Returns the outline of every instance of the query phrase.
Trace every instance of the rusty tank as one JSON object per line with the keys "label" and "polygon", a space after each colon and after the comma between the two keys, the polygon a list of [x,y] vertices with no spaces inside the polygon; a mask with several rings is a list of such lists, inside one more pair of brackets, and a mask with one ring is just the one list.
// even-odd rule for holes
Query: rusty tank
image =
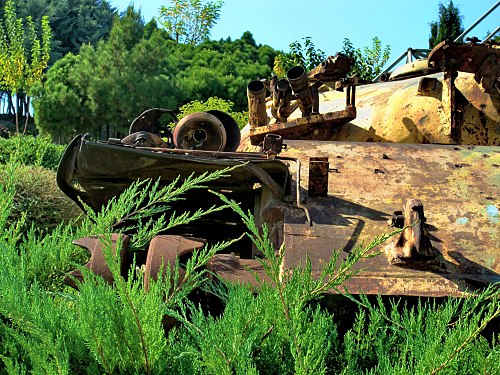
{"label": "rusty tank", "polygon": [[[283,269],[292,269],[310,259],[313,273],[318,274],[335,249],[341,250],[341,259],[345,259],[360,240],[368,240],[397,228],[406,228],[380,247],[381,255],[358,262],[359,273],[347,281],[345,286],[349,292],[401,296],[456,296],[500,281],[500,48],[472,41],[468,43],[443,42],[431,51],[426,59],[414,61],[396,70],[382,82],[362,85],[348,74],[352,61],[338,53],[307,73],[302,67],[291,68],[285,79],[254,80],[248,84],[249,123],[240,133],[234,120],[222,111],[212,111],[192,114],[178,122],[173,132],[161,128],[156,121],[165,110],[155,109],[144,112],[132,123],[128,137],[100,142],[91,141],[85,136],[77,136],[67,148],[56,175],[60,189],[81,206],[80,200],[96,211],[138,179],[159,179],[164,186],[177,178],[238,165],[228,176],[211,183],[210,189],[224,194],[254,215],[257,225],[267,225],[275,249],[284,248]],[[151,240],[146,261],[146,277],[155,277],[162,261],[183,257],[205,244],[236,238],[246,230],[236,214],[225,211],[212,214],[188,226],[181,227]],[[225,280],[255,282],[254,273],[265,279],[260,254],[247,238],[212,258],[207,267]],[[195,190],[175,209],[194,210],[220,204],[220,199],[204,190]],[[81,239],[75,244],[88,248],[93,255],[87,267],[108,277],[97,239]]]}

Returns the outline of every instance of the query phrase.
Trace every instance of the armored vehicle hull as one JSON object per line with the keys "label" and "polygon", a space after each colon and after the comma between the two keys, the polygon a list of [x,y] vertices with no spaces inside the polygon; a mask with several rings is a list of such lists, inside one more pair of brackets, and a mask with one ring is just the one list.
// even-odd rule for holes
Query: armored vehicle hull
{"label": "armored vehicle hull", "polygon": [[[498,196],[500,191],[500,119],[499,68],[489,63],[494,59],[500,68],[499,50],[495,48],[441,44],[429,56],[429,66],[438,67],[445,72],[358,87],[355,79],[340,78],[350,66],[340,55],[330,59],[303,78],[305,73],[296,68],[288,82],[266,83],[273,96],[265,101],[265,83],[256,81],[249,86],[250,123],[239,137],[227,115],[217,113],[193,115],[179,123],[170,140],[164,141],[155,134],[155,125],[148,124],[147,132],[135,132],[125,139],[94,142],[80,135],[69,145],[58,169],[58,184],[68,196],[97,210],[138,179],[151,178],[166,186],[177,178],[238,165],[227,176],[212,183],[207,189],[190,192],[183,204],[172,208],[192,210],[221,203],[208,189],[223,193],[253,213],[257,225],[267,225],[275,249],[284,249],[283,272],[311,260],[312,272],[318,276],[335,249],[342,251],[339,261],[348,257],[356,243],[401,228],[405,228],[376,249],[381,255],[359,261],[356,265],[360,272],[344,285],[351,293],[437,297],[462,294],[500,281],[500,222]],[[176,228],[150,244],[148,259],[173,261],[178,256],[187,254],[200,243],[209,243],[239,237],[246,229],[235,214],[222,211],[188,226]],[[208,265],[211,271],[227,280],[255,282],[255,274],[266,280],[261,255],[247,239],[212,258]],[[146,129],[139,122],[130,127],[136,130]],[[189,150],[177,145],[189,144]],[[150,264],[146,269],[160,269]]]}

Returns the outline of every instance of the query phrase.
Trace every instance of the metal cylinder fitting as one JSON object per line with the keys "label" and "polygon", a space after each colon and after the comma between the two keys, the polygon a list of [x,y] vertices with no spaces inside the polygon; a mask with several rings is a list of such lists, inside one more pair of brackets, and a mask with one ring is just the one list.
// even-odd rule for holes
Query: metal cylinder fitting
{"label": "metal cylinder fitting", "polygon": [[302,113],[303,117],[311,115],[313,107],[313,97],[311,91],[309,87],[309,82],[306,71],[302,66],[296,66],[287,71],[287,78],[296,96],[299,103],[299,107]]}
{"label": "metal cylinder fitting", "polygon": [[272,116],[276,118],[279,122],[286,122],[292,111],[291,101],[292,91],[291,87],[289,83],[286,79],[280,79],[273,85],[272,90],[272,98],[273,96],[271,111]]}
{"label": "metal cylinder fitting", "polygon": [[249,115],[249,121],[250,127],[255,128],[255,127],[267,125],[269,121],[266,111],[266,106],[265,102],[266,98],[266,90],[265,86],[263,82],[259,80],[254,80],[249,83],[247,87],[247,92]]}

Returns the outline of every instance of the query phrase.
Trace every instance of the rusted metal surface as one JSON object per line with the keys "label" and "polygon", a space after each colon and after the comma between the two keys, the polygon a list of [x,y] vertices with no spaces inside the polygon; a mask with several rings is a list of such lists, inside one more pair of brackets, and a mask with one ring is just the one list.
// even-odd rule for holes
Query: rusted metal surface
{"label": "rusted metal surface", "polygon": [[[422,295],[433,296],[458,295],[466,290],[500,281],[500,224],[498,196],[500,183],[500,149],[493,147],[348,143],[287,140],[287,150],[283,154],[301,159],[306,167],[308,158],[320,155],[329,157],[330,171],[327,197],[308,198],[305,203],[309,210],[313,225],[309,227],[305,215],[298,209],[285,211],[284,230],[285,255],[284,268],[292,268],[305,262],[306,256],[311,259],[313,270],[319,275],[322,266],[336,248],[341,250],[341,258],[345,258],[360,240],[370,240],[378,235],[392,231],[387,222],[393,212],[400,209],[407,198],[416,197],[425,205],[428,228],[432,246],[436,251],[436,258],[432,261],[393,265],[383,253],[375,258],[360,261],[356,266],[365,271],[345,284],[352,293],[359,292],[394,295]],[[308,190],[308,178],[301,178],[301,190]]]}
{"label": "rusted metal surface", "polygon": [[254,274],[258,275],[262,283],[263,282],[270,282],[269,278],[264,271],[264,268],[260,260],[256,259],[242,259],[239,257],[232,254],[217,254],[207,263],[207,270],[221,278],[232,282],[243,283],[248,283],[258,287],[257,279],[256,281]]}
{"label": "rusted metal surface", "polygon": [[[244,130],[238,152],[232,152],[240,139],[239,132],[229,135],[235,121],[211,112],[216,129],[205,126],[179,126],[174,135],[176,150],[148,135],[132,134],[129,139],[98,143],[78,137],[68,146],[57,174],[58,184],[65,193],[77,202],[81,201],[97,210],[139,178],[159,179],[162,186],[189,176],[241,165],[225,177],[211,183],[209,189],[219,192],[238,202],[243,210],[252,212],[257,226],[267,225],[273,247],[285,249],[282,271],[288,272],[310,259],[313,273],[317,278],[335,248],[340,252],[340,261],[347,258],[359,242],[393,230],[391,226],[406,227],[400,234],[374,249],[380,255],[359,261],[354,267],[361,272],[343,285],[352,293],[410,296],[439,296],[457,295],[500,281],[500,224],[498,196],[500,189],[500,103],[498,88],[498,52],[471,44],[466,46],[440,45],[432,52],[430,62],[446,72],[384,83],[358,86],[355,79],[345,78],[349,62],[339,55],[307,74],[298,68],[279,89],[277,78],[268,83],[272,96],[266,113],[265,99],[266,83],[258,80],[248,88],[251,125]],[[151,242],[145,262],[145,285],[157,277],[161,266],[170,267],[176,258],[187,258],[194,247],[235,238],[247,231],[237,214],[227,210],[209,215],[194,223],[176,228]],[[210,260],[207,269],[214,275],[231,281],[246,282],[258,287],[255,275],[268,282],[260,252],[246,238]],[[205,190],[189,191],[184,202],[172,204],[171,209],[189,211],[221,204],[217,197]],[[220,140],[225,131],[230,145],[204,150],[201,146],[212,136]],[[180,144],[182,130],[194,143]],[[109,277],[96,261],[97,271]],[[93,254],[88,266],[98,258]],[[269,122],[271,114],[278,120]]]}
{"label": "rusted metal surface", "polygon": [[329,168],[328,157],[311,157],[309,160],[309,180],[308,195],[311,197],[327,196],[328,192],[328,184]]}
{"label": "rusted metal surface", "polygon": [[251,127],[255,127],[267,125],[269,121],[266,111],[266,88],[263,82],[256,80],[250,82],[247,87],[247,93],[249,113],[249,123]]}
{"label": "rusted metal surface", "polygon": [[463,119],[462,114],[463,110],[460,99],[460,95],[456,87],[455,82],[456,77],[457,79],[458,73],[454,68],[450,70],[445,72],[444,77],[445,82],[448,89],[449,100],[450,122],[450,136],[453,141],[460,144],[461,134],[461,124]]}
{"label": "rusted metal surface", "polygon": [[[425,226],[417,226],[423,223],[423,210],[417,201],[409,200],[405,212],[394,215],[394,223],[416,224],[400,238],[394,238],[375,251],[383,252],[374,258],[361,260],[355,267],[362,271],[346,283],[345,287],[352,293],[364,292],[368,294],[438,296],[455,295],[500,281],[500,233],[500,223],[498,197],[500,182],[500,150],[495,147],[350,143],[287,140],[288,147],[279,157],[293,172],[295,160],[301,161],[299,170],[292,177],[300,182],[290,201],[302,194],[296,205],[280,201],[269,188],[253,198],[253,211],[259,224],[267,223],[276,248],[284,242],[285,255],[282,267],[286,270],[305,264],[307,257],[311,260],[313,272],[317,276],[335,248],[341,250],[340,259],[345,259],[359,241],[371,239],[392,229],[387,223],[394,212],[400,209],[407,198],[416,197],[425,207]],[[267,280],[260,260],[252,258],[254,251],[245,251],[241,255],[221,254],[213,258],[206,267],[215,274],[227,280],[245,282],[258,286],[254,273],[262,280]],[[310,159],[321,158],[322,162],[329,165],[328,172],[327,196],[312,197],[309,173]],[[147,269],[151,273],[159,268],[161,257],[172,259],[180,247],[172,246],[170,240],[159,240],[151,245]],[[402,243],[401,238],[424,255],[429,255],[421,241],[430,241],[432,256],[414,260],[409,249],[396,250],[396,257],[405,261],[394,263],[384,255],[384,246]],[[312,227],[305,212],[298,206],[301,201],[309,213]],[[213,233],[205,232],[205,238],[213,242]],[[219,222],[218,229],[235,227]]]}
{"label": "rusted metal surface", "polygon": [[310,116],[312,112],[314,102],[310,87],[309,81],[306,70],[300,66],[296,66],[287,71],[287,78],[290,85],[294,93],[297,100],[298,105],[303,117]]}
{"label": "rusted metal surface", "polygon": [[171,136],[170,130],[166,127],[162,126],[160,121],[161,117],[165,114],[169,114],[172,118],[174,123],[177,124],[178,123],[178,119],[174,112],[170,110],[161,108],[152,108],[147,110],[142,113],[135,119],[132,122],[129,129],[129,134],[130,134],[142,131],[158,134],[162,131],[166,132]]}
{"label": "rusted metal surface", "polygon": [[262,142],[266,134],[277,134],[289,139],[301,139],[318,138],[325,139],[332,129],[343,125],[356,117],[356,107],[347,107],[346,109],[322,114],[318,114],[296,119],[285,123],[276,123],[265,126],[250,129],[250,137],[252,145],[257,145]]}
{"label": "rusted metal surface", "polygon": [[282,150],[284,146],[283,143],[283,139],[280,135],[272,134],[268,134],[264,137],[263,146],[263,151],[271,157],[274,157],[279,154]]}
{"label": "rusted metal surface", "polygon": [[270,85],[270,89],[272,96],[272,100],[271,113],[274,118],[281,122],[286,122],[291,113],[298,107],[296,106],[292,106],[291,102],[292,94],[292,89],[289,82],[285,79],[281,79],[279,80],[271,80]]}
{"label": "rusted metal surface", "polygon": [[[89,260],[85,267],[97,275],[101,276],[106,282],[110,284],[114,282],[113,276],[106,262],[102,247],[106,240],[95,236],[93,237],[86,237],[73,241],[73,244],[86,249],[90,252],[91,255]],[[120,234],[111,234],[111,250],[114,255],[116,255],[117,247],[118,243],[120,245],[119,254],[118,252],[122,264],[130,238],[129,236]],[[74,280],[75,279],[83,281],[83,275],[80,270],[74,270],[63,281],[68,285],[77,288],[77,285]]]}
{"label": "rusted metal surface", "polygon": [[[324,139],[328,137],[332,127],[343,125],[356,117],[355,100],[355,89],[354,85],[358,82],[357,78],[346,78],[353,61],[345,56],[337,54],[335,58],[331,56],[320,65],[308,72],[301,66],[296,66],[289,69],[285,79],[278,80],[275,76],[270,81],[265,81],[271,94],[269,98],[269,114],[272,118],[265,115],[266,107],[263,99],[265,95],[265,84],[261,81],[253,81],[249,83],[247,91],[249,100],[249,121],[250,127],[249,136],[253,145],[261,144],[266,134],[277,134],[290,139]],[[320,112],[319,88],[327,81],[333,81],[338,91],[343,91],[346,87],[346,108],[335,111]],[[287,121],[292,113],[296,113],[299,109],[302,117],[295,116],[292,121]]]}
{"label": "rusted metal surface", "polygon": [[174,130],[173,139],[176,148],[181,149],[197,149],[213,151],[223,151],[226,145],[227,136],[222,122],[213,115],[205,112],[196,112],[185,116],[177,125]]}
{"label": "rusted metal surface", "polygon": [[127,145],[141,147],[169,147],[168,143],[167,143],[159,136],[153,133],[145,131],[140,131],[131,134],[122,139],[120,143]]}
{"label": "rusted metal surface", "polygon": [[460,71],[474,74],[476,82],[481,84],[486,93],[490,93],[497,92],[500,87],[499,79],[500,75],[500,49],[491,47],[485,44],[477,44],[473,42],[467,44],[463,44],[443,41],[434,48],[430,53],[428,57],[429,66],[439,68],[446,71]]}
{"label": "rusted metal surface", "polygon": [[[422,295],[433,296],[458,295],[464,291],[500,281],[498,195],[500,183],[500,150],[496,147],[476,146],[416,145],[295,140],[286,140],[287,148],[274,160],[245,157],[255,167],[261,168],[274,182],[269,183],[253,170],[242,168],[228,178],[217,182],[211,188],[228,194],[232,198],[242,203],[242,208],[252,210],[259,225],[267,223],[276,248],[285,243],[284,270],[305,264],[306,257],[310,258],[314,273],[318,275],[335,248],[341,250],[341,259],[345,259],[359,240],[369,239],[393,229],[386,223],[395,211],[400,210],[407,198],[417,197],[425,206],[426,227],[435,257],[430,260],[393,263],[383,254],[360,262],[355,266],[364,270],[345,284],[349,291],[393,295]],[[191,155],[166,154],[127,147],[85,142],[80,139],[69,153],[77,152],[72,171],[59,171],[62,175],[77,180],[87,196],[86,202],[99,207],[106,202],[106,197],[116,195],[138,177],[162,177],[164,184],[180,174],[183,179],[192,172],[221,168],[242,159],[220,159]],[[222,255],[209,263],[216,274],[227,279],[256,283],[248,267],[264,278],[263,270],[251,244],[236,246],[237,255]],[[189,235],[213,241],[221,240],[221,235],[232,237],[246,230],[226,213],[199,223],[173,235]],[[310,162],[319,158],[328,169],[327,196],[314,196],[314,179],[310,179]],[[183,209],[196,209],[201,204],[213,205],[217,202],[205,191],[183,202]],[[168,248],[151,252],[148,269],[158,269],[157,260]],[[291,182],[293,192],[287,202],[279,199],[275,189],[281,189],[281,194],[290,194],[281,187]],[[419,221],[411,213],[395,215],[395,221],[412,222]],[[117,166],[116,160],[127,160],[128,164]],[[409,258],[403,249],[401,258]],[[404,241],[416,236],[414,231]],[[288,175],[288,169],[292,172],[292,181]],[[255,190],[255,183],[262,187]]]}
{"label": "rusted metal surface", "polygon": [[399,80],[413,77],[418,76],[426,75],[435,73],[439,71],[439,69],[434,67],[430,67],[426,58],[422,59],[419,59],[412,61],[397,68],[390,74],[389,79],[391,81],[395,80]]}
{"label": "rusted metal surface", "polygon": [[[80,135],[72,141],[63,156],[57,175],[57,182],[62,191],[78,204],[80,199],[92,208],[97,210],[111,198],[119,194],[133,182],[139,179],[160,179],[162,184],[168,184],[178,178],[185,179],[193,173],[213,172],[231,166],[242,166],[229,173],[227,178],[222,178],[212,183],[210,188],[217,191],[233,192],[236,197],[248,193],[253,195],[253,185],[258,182],[269,186],[277,195],[284,196],[286,189],[286,182],[289,178],[289,171],[284,163],[274,160],[270,160],[259,154],[252,156],[248,154],[207,152],[200,151],[186,154],[163,149],[161,153],[126,146],[87,141]],[[215,202],[211,193],[199,191],[204,202]],[[74,185],[77,180],[78,186]]]}
{"label": "rusted metal surface", "polygon": [[[343,124],[339,123],[327,133],[318,134],[317,138],[326,141],[391,142],[408,143],[425,143],[483,145],[500,145],[500,96],[486,93],[482,87],[476,83],[473,73],[459,73],[454,82],[460,98],[463,102],[458,134],[458,141],[452,137],[450,123],[450,96],[442,72],[428,76],[368,85],[356,86],[356,117]],[[345,94],[338,92],[333,87],[323,86],[320,96],[319,111],[326,114],[344,110],[346,106]],[[243,151],[254,150],[245,139],[249,137],[255,137],[264,131],[257,128],[250,131],[246,127],[242,132],[242,141],[238,150]],[[301,119],[297,111],[288,118],[289,124]],[[272,134],[275,128],[284,127],[284,123],[279,125],[268,125]],[[321,128],[320,119],[316,127]],[[298,137],[292,134],[291,138]]]}
{"label": "rusted metal surface", "polygon": [[442,89],[442,83],[435,77],[423,77],[418,81],[417,95],[423,96],[434,97],[440,100]]}
{"label": "rusted metal surface", "polygon": [[349,72],[354,62],[349,58],[345,56],[337,53],[334,57],[330,56],[323,62],[316,67],[309,71],[307,75],[312,84],[318,81],[323,82],[330,82],[337,81],[345,77]]}
{"label": "rusted metal surface", "polygon": [[228,114],[222,111],[216,110],[209,110],[205,112],[216,117],[222,124],[225,130],[226,134],[226,144],[223,150],[225,152],[234,152],[238,147],[240,143],[241,139],[241,135],[240,131],[239,126],[235,119]]}
{"label": "rusted metal surface", "polygon": [[[268,125],[268,128],[244,129],[252,141],[252,145],[257,145],[261,140],[261,133],[282,131],[282,136],[294,139],[315,139],[329,141],[348,141],[459,144],[480,145],[500,145],[500,88],[499,83],[500,49],[482,45],[471,44],[463,45],[441,43],[430,53],[428,64],[432,65],[430,69],[442,69],[446,72],[368,85],[352,86],[351,91],[356,87],[356,95],[349,104],[349,95],[345,96],[337,91],[341,78],[335,83],[327,83],[319,88],[320,93],[318,107],[319,113],[327,114],[345,110],[350,104],[356,106],[356,117],[343,123],[339,122],[328,131],[317,131],[322,127],[321,118],[315,119],[314,125],[317,135],[310,136],[312,125],[304,125],[305,131],[301,133],[282,123]],[[404,68],[403,76],[426,73],[413,62]],[[294,111],[287,120],[292,125],[302,117],[300,111]],[[239,150],[249,150],[242,141]]]}
{"label": "rusted metal surface", "polygon": [[[172,269],[175,264],[177,258],[180,258],[193,252],[193,250],[202,248],[206,243],[203,241],[191,239],[182,236],[172,235],[158,235],[153,238],[149,245],[148,252],[145,264],[144,275],[144,286],[147,291],[149,285],[150,279],[157,280],[161,268],[163,270],[161,274],[165,275],[168,268]],[[179,278],[178,283],[181,283],[185,276],[185,272],[183,268],[179,266]]]}

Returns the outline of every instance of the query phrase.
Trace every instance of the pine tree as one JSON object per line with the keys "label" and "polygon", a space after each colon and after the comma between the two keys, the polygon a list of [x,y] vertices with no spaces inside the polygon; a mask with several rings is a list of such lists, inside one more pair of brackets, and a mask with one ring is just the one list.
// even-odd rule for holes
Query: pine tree
{"label": "pine tree", "polygon": [[438,44],[444,40],[455,40],[464,30],[462,20],[463,16],[460,14],[460,10],[452,3],[454,2],[450,0],[449,4],[446,6],[441,3],[439,5],[439,20],[431,22],[430,25],[431,31],[429,39],[429,48],[433,48]]}

